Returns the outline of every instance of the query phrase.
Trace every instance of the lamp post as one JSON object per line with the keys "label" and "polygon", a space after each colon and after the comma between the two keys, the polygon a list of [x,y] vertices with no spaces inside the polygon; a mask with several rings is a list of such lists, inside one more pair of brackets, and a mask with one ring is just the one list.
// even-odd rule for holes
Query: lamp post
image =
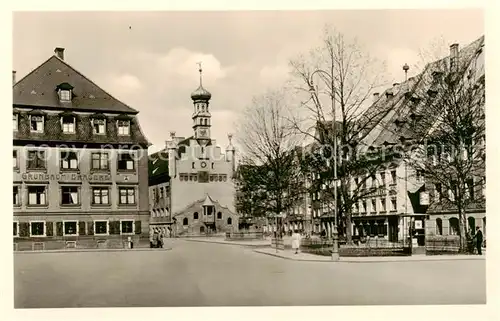
{"label": "lamp post", "polygon": [[337,144],[336,121],[335,94],[334,89],[334,79],[333,74],[334,70],[332,65],[331,74],[325,71],[320,69],[315,70],[309,77],[309,82],[310,86],[309,90],[314,100],[314,98],[318,99],[316,91],[313,84],[313,76],[318,73],[321,73],[327,77],[330,81],[330,90],[331,106],[333,114],[332,127],[333,134],[334,164],[334,200],[335,204],[334,209],[333,239],[332,261],[339,261],[338,229],[337,231],[337,165]]}

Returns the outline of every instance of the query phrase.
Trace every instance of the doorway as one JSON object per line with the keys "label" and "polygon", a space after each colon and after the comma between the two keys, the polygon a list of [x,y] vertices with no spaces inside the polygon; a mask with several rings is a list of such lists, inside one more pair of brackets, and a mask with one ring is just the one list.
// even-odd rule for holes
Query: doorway
{"label": "doorway", "polygon": [[389,232],[388,230],[389,235],[388,236],[389,242],[398,242],[398,218],[396,217],[390,217],[388,220]]}

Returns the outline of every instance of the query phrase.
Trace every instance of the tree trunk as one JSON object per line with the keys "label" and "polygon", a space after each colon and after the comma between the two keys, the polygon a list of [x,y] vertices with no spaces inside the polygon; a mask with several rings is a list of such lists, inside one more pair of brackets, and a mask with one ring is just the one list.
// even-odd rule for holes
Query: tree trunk
{"label": "tree trunk", "polygon": [[460,251],[464,253],[467,252],[468,235],[467,234],[467,220],[465,211],[460,205],[458,208],[459,219],[459,223],[460,243]]}
{"label": "tree trunk", "polygon": [[345,214],[345,219],[346,237],[346,243],[348,244],[352,244],[352,225],[351,214],[350,212]]}

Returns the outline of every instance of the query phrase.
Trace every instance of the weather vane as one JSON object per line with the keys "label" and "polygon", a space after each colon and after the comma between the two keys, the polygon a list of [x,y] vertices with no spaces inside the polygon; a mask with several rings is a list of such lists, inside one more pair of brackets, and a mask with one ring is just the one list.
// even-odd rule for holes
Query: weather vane
{"label": "weather vane", "polygon": [[197,62],[198,66],[199,66],[200,78],[200,87],[202,84],[202,62],[200,61],[201,62]]}

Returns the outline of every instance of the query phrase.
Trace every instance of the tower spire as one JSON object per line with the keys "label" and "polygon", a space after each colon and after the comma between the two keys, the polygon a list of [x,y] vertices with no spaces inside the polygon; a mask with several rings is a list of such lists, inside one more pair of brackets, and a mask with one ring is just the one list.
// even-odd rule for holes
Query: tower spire
{"label": "tower spire", "polygon": [[200,88],[202,85],[202,62],[197,62],[198,66],[199,66],[200,80]]}

